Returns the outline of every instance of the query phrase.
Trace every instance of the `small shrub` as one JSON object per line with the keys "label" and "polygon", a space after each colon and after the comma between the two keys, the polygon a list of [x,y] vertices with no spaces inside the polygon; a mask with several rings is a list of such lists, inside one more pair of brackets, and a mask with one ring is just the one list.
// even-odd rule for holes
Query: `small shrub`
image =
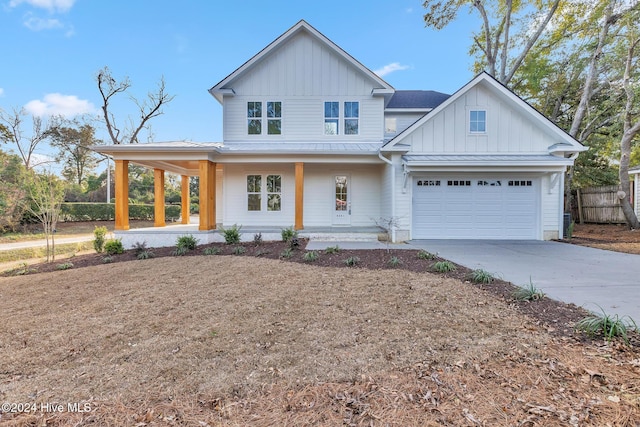
{"label": "small shrub", "polygon": [[203,254],[206,255],[217,255],[221,253],[221,252],[220,248],[216,247],[208,247],[203,250]]}
{"label": "small shrub", "polygon": [[140,242],[136,241],[132,248],[136,254],[138,254],[148,249],[147,246],[146,241]]}
{"label": "small shrub", "polygon": [[565,236],[566,239],[571,240],[572,238],[575,226],[575,221],[572,221],[569,225],[567,229],[567,236]]}
{"label": "small shrub", "polygon": [[241,239],[240,231],[242,227],[235,224],[231,227],[226,229],[221,227],[222,232],[225,240],[225,243],[229,245],[236,244],[240,243],[240,237]]}
{"label": "small shrub", "polygon": [[298,236],[298,232],[292,227],[287,227],[289,228],[282,229],[281,232],[281,237],[283,242],[290,242],[293,238],[297,238]]}
{"label": "small shrub", "polygon": [[325,253],[328,254],[336,254],[340,252],[340,249],[338,245],[334,246],[328,247],[325,249]]}
{"label": "small shrub", "polygon": [[23,262],[24,263],[21,263],[16,267],[7,271],[7,274],[13,276],[25,275],[37,271],[34,269],[29,268],[28,264]]}
{"label": "small shrub", "polygon": [[265,249],[258,249],[255,253],[254,255],[257,257],[258,257],[269,254],[270,252],[269,250]]}
{"label": "small shrub", "polygon": [[235,255],[241,255],[245,253],[246,253],[246,249],[242,246],[237,246],[233,248],[232,253]]}
{"label": "small shrub", "polygon": [[56,267],[56,270],[67,270],[73,268],[73,263],[69,262],[65,262],[67,263],[58,264]]}
{"label": "small shrub", "polygon": [[420,250],[417,254],[417,256],[419,259],[428,260],[433,260],[437,258],[437,254],[434,254],[424,250]]}
{"label": "small shrub", "polygon": [[281,258],[285,258],[287,259],[292,257],[293,253],[293,249],[289,247],[283,250],[280,255]]}
{"label": "small shrub", "polygon": [[310,252],[306,252],[303,256],[303,260],[307,262],[312,262],[316,261],[319,257],[319,255],[317,251],[308,251]]}
{"label": "small shrub", "polygon": [[261,232],[254,234],[253,239],[253,241],[254,245],[258,246],[262,244],[263,242],[263,238]]}
{"label": "small shrub", "polygon": [[146,249],[148,250],[143,250],[137,253],[137,259],[139,260],[143,260],[153,258],[155,255],[153,251]]}
{"label": "small shrub", "polygon": [[402,262],[401,261],[397,256],[392,256],[388,262],[388,263],[391,267],[395,267],[399,266]]}
{"label": "small shrub", "polygon": [[289,241],[289,247],[293,250],[298,249],[300,245],[300,242],[298,237],[292,237]]}
{"label": "small shrub", "polygon": [[352,267],[356,266],[360,261],[360,259],[356,256],[351,256],[344,261],[345,265]]}
{"label": "small shrub", "polygon": [[492,274],[482,269],[476,269],[471,272],[469,276],[469,279],[474,283],[484,284],[488,284],[492,282],[494,278]]}
{"label": "small shrub", "polygon": [[104,245],[104,250],[108,255],[112,255],[121,254],[124,252],[124,248],[121,239],[112,239],[107,241]]}
{"label": "small shrub", "polygon": [[111,256],[106,256],[102,258],[102,262],[106,264],[108,263],[112,263],[113,261],[113,257]]}
{"label": "small shrub", "polygon": [[514,298],[519,301],[535,301],[543,299],[545,296],[545,294],[533,284],[530,277],[530,281],[529,285],[520,288],[514,292]]}
{"label": "small shrub", "polygon": [[183,256],[189,252],[189,249],[183,246],[177,246],[175,250],[172,253],[172,255],[177,256]]}
{"label": "small shrub", "polygon": [[97,253],[102,253],[104,250],[105,241],[108,230],[104,225],[100,227],[94,227],[94,236],[93,247]]}
{"label": "small shrub", "polygon": [[198,241],[193,235],[184,235],[177,238],[176,245],[179,248],[185,248],[188,250],[193,250],[196,248]]}
{"label": "small shrub", "polygon": [[618,337],[622,338],[625,343],[629,344],[628,332],[637,331],[638,327],[634,320],[628,316],[609,315],[601,309],[603,315],[595,315],[587,317],[579,321],[575,326],[576,330],[584,332],[591,337],[599,336],[603,336],[605,340],[610,341]]}
{"label": "small shrub", "polygon": [[443,273],[451,272],[456,270],[456,266],[452,263],[449,261],[440,261],[435,263],[432,267],[436,272]]}

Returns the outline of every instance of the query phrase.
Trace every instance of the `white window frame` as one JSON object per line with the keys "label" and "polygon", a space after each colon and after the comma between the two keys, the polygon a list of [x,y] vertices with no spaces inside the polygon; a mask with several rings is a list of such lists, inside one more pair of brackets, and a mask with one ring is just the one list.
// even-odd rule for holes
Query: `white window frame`
{"label": "white window frame", "polygon": [[[323,117],[323,135],[331,137],[340,135],[340,128],[341,116],[340,101],[324,101],[322,105]],[[327,115],[327,104],[337,104],[338,112],[337,116]],[[330,133],[326,131],[328,130],[327,125],[328,123],[335,123],[335,133]]]}
{"label": "white window frame", "polygon": [[[360,114],[359,116],[360,106],[360,101],[343,101],[343,123],[344,135],[350,136],[353,135],[359,135],[359,122]],[[347,133],[347,121],[356,121],[356,133]],[[356,104],[357,111],[357,115],[354,116],[352,115],[347,116],[347,104],[350,104],[352,113],[353,115],[353,105],[351,104]]]}
{"label": "white window frame", "polygon": [[[281,212],[283,200],[282,196],[283,180],[283,175],[280,173],[248,173],[245,175],[246,195],[246,208],[247,212]],[[249,210],[249,197],[252,195],[258,195],[260,200],[260,209]],[[269,191],[269,177],[279,177],[280,182],[279,191]],[[249,177],[259,177],[260,186],[259,191],[249,191]],[[274,195],[279,196],[279,209],[271,209],[269,203],[269,197]]]}
{"label": "white window frame", "polygon": [[[257,100],[250,100],[246,102],[247,129],[247,134],[249,137],[260,136],[278,137],[283,135],[283,102],[279,100],[266,100],[261,99]],[[270,103],[280,103],[280,116],[269,117],[269,112],[268,107]],[[253,117],[249,115],[249,105],[252,103],[260,103],[260,115]],[[249,133],[249,122],[253,120],[260,122],[260,133]],[[280,121],[280,133],[269,133],[269,121]]]}
{"label": "white window frame", "polygon": [[[487,109],[482,107],[469,107],[467,114],[467,132],[472,135],[481,135],[487,133],[488,125],[488,119],[489,113]],[[484,113],[484,130],[472,130],[472,122],[477,124],[482,122],[478,120],[473,120],[473,122],[471,117],[473,113],[477,113],[480,112]]]}
{"label": "white window frame", "polygon": [[[322,102],[323,124],[323,135],[329,137],[333,137],[337,136],[348,137],[358,136],[360,133],[360,101],[350,100],[337,101],[335,100],[326,100]],[[346,104],[348,103],[358,104],[357,105],[358,116],[346,116]],[[337,116],[326,116],[327,103],[336,103],[338,109]],[[355,120],[357,123],[357,133],[345,133],[347,128],[346,124],[347,120]],[[328,122],[335,123],[336,128],[335,133],[327,133],[327,126]],[[341,123],[343,127],[339,127]]]}

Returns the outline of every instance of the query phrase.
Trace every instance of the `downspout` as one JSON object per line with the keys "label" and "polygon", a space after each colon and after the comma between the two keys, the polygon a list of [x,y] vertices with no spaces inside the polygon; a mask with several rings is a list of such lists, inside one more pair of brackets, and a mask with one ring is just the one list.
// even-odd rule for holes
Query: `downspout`
{"label": "downspout", "polygon": [[[559,221],[559,225],[558,236],[560,240],[564,238],[564,208],[565,204],[564,201],[565,171],[560,174],[560,185],[558,193],[559,197],[560,206],[562,206],[562,209],[560,209]],[[544,226],[543,231],[544,233]]]}
{"label": "downspout", "polygon": [[[381,151],[379,149],[378,153],[378,157],[386,163],[391,166],[391,181],[390,185],[391,193],[391,217],[395,219],[395,204],[396,206],[395,199],[395,169],[393,165],[393,161],[388,159],[382,155]],[[394,244],[396,241],[396,227],[394,226],[391,231],[391,239]]]}

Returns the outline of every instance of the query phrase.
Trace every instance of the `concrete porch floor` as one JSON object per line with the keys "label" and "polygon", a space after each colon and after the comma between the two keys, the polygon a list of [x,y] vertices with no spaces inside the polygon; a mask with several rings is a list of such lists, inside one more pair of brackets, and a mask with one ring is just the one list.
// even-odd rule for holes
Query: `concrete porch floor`
{"label": "concrete porch floor", "polygon": [[[198,244],[205,244],[217,242],[224,242],[224,237],[221,226],[214,230],[202,231],[198,229],[198,217],[191,217],[190,224],[173,223],[163,227],[150,227],[125,230],[118,230],[114,232],[115,237],[121,239],[125,248],[131,248],[138,242],[146,242],[147,247],[161,247],[174,246],[179,236],[191,235],[198,239]],[[307,238],[311,241],[330,242],[377,242],[381,239],[386,238],[386,232],[378,226],[362,227],[339,226],[341,227],[306,227],[298,232],[299,237]],[[287,227],[271,226],[247,226],[240,229],[241,241],[246,242],[253,241],[256,234],[261,233],[264,241],[281,241],[281,231]]]}

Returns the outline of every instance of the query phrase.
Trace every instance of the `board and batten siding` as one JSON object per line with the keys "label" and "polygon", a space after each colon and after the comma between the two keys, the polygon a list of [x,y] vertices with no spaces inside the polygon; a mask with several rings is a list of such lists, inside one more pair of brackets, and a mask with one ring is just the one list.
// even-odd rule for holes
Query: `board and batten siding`
{"label": "board and batten siding", "polygon": [[[224,97],[223,114],[223,136],[225,141],[293,141],[297,142],[312,141],[334,141],[338,138],[348,141],[382,141],[383,135],[384,98],[370,95],[377,86],[376,82],[307,32],[302,31],[272,52],[235,81],[229,82],[236,95]],[[282,101],[282,135],[247,135],[247,105],[248,101]],[[324,135],[324,101],[339,101],[342,115],[345,101],[355,101],[360,102],[359,135],[343,135],[343,123],[340,124],[340,136]]]}
{"label": "board and batten siding", "polygon": [[[444,153],[457,154],[472,153],[477,154],[488,153],[497,154],[520,153],[548,153],[548,147],[557,142],[552,136],[544,132],[535,121],[512,107],[510,103],[489,91],[482,85],[477,85],[433,116],[408,136],[405,142],[411,145],[413,153]],[[487,132],[480,134],[469,134],[468,114],[470,110],[487,110]]]}

